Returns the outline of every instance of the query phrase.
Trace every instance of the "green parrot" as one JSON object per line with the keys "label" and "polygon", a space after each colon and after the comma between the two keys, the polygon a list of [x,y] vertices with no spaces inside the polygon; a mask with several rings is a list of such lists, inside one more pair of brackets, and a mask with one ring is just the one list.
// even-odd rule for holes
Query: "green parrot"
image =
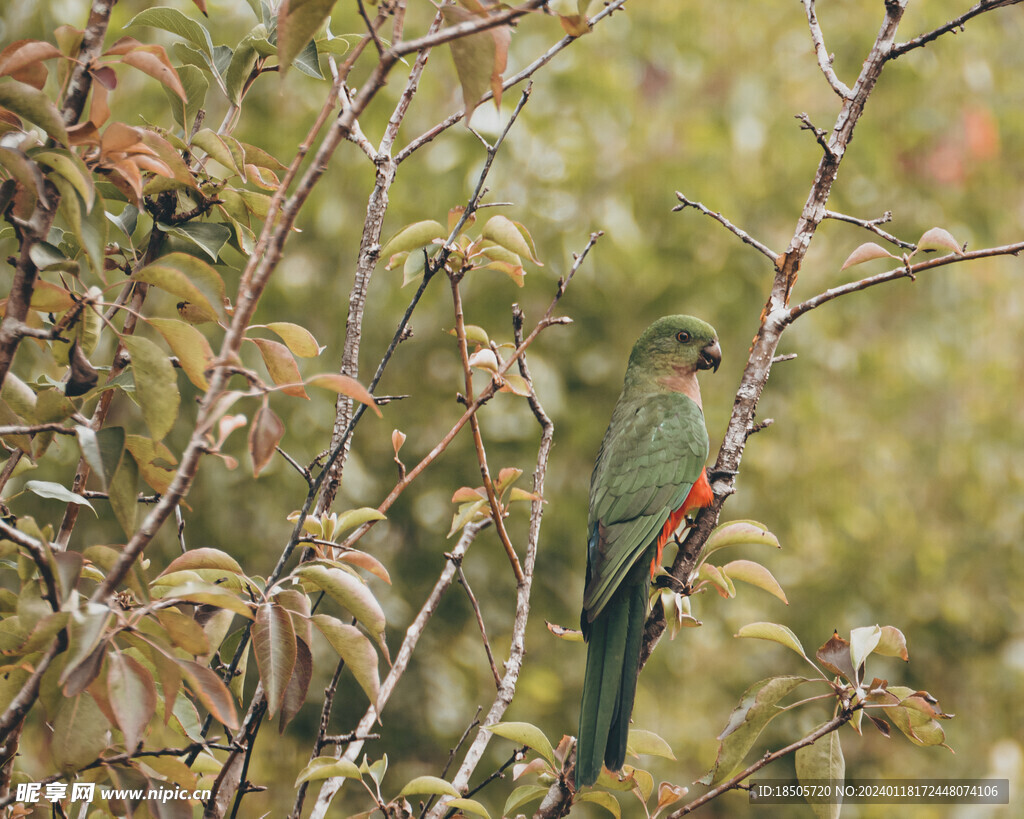
{"label": "green parrot", "polygon": [[587,564],[581,626],[588,649],[578,737],[575,776],[577,788],[596,782],[603,764],[615,772],[623,766],[636,685],[651,580],[661,561],[663,547],[689,512],[711,504],[714,497],[704,469],[709,447],[696,372],[719,367],[722,355],[715,329],[695,317],[678,315],[660,318],[642,333],[630,355],[622,392],[615,407],[592,473],[589,503]]}

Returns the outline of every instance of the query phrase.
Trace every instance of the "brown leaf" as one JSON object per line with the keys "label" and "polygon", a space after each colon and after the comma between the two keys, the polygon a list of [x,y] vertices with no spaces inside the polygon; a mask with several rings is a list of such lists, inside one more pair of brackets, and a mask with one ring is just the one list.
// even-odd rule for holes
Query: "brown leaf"
{"label": "brown leaf", "polygon": [[[488,88],[493,92],[496,105],[500,106],[502,86],[502,74],[506,66],[511,33],[510,26],[503,25],[452,40],[449,45],[462,90],[465,108],[465,123],[468,127],[473,111]],[[443,6],[441,10],[448,24],[453,25],[480,19],[481,15],[456,6]]]}
{"label": "brown leaf", "polygon": [[850,254],[842,265],[841,270],[875,259],[884,257],[893,258],[898,258],[875,242],[868,242],[859,246]]}
{"label": "brown leaf", "polygon": [[264,404],[257,412],[250,427],[249,440],[249,447],[253,462],[254,476],[258,476],[267,466],[275,453],[277,447],[285,432],[285,426],[279,417],[272,411],[268,405]]}
{"label": "brown leaf", "polygon": [[110,116],[110,110],[108,102],[108,89],[103,83],[95,82],[93,86],[89,112],[89,121],[95,128],[99,128],[106,123]]}
{"label": "brown leaf", "polygon": [[140,129],[128,125],[122,122],[114,121],[104,130],[100,143],[103,155],[122,153],[126,152],[141,142],[142,133]]}
{"label": "brown leaf", "polygon": [[828,670],[851,681],[855,678],[850,653],[850,643],[834,632],[833,636],[817,650],[816,657]]}
{"label": "brown leaf", "polygon": [[70,367],[70,377],[65,386],[65,395],[72,397],[82,395],[90,391],[96,384],[98,380],[98,373],[88,360],[75,340],[71,346],[69,353]]}
{"label": "brown leaf", "polygon": [[21,68],[11,74],[13,79],[31,86],[42,91],[48,77],[48,69],[40,62],[35,62]]}
{"label": "brown leaf", "polygon": [[145,45],[130,51],[123,56],[122,62],[135,68],[149,75],[169,88],[183,100],[187,102],[187,95],[176,71],[167,56],[165,49],[158,45]]}
{"label": "brown leaf", "polygon": [[288,395],[305,398],[309,397],[304,388],[297,364],[293,355],[286,345],[270,339],[250,338],[258,347],[271,378],[275,384],[281,386],[281,391]]}
{"label": "brown leaf", "polygon": [[0,52],[0,76],[7,75],[14,75],[26,67],[44,60],[63,56],[57,47],[50,43],[40,40],[24,39],[13,42]]}
{"label": "brown leaf", "polygon": [[943,228],[933,227],[925,232],[918,241],[917,246],[917,250],[940,249],[947,249],[958,255],[963,255],[963,251],[961,246],[951,234]]}

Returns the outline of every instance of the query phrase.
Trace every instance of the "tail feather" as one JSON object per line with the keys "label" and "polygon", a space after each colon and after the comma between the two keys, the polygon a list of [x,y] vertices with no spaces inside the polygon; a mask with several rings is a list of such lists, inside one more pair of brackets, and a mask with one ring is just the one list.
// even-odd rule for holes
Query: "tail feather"
{"label": "tail feather", "polygon": [[576,787],[594,784],[602,771],[602,762],[611,770],[619,770],[624,763],[631,715],[635,695],[646,610],[646,582],[623,584],[589,627],[589,643],[577,744]]}

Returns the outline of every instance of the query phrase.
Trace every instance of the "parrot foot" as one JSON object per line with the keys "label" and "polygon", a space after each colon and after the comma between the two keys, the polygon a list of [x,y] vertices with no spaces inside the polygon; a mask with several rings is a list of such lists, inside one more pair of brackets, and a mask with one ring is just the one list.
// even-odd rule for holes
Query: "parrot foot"
{"label": "parrot foot", "polygon": [[720,479],[725,479],[734,477],[739,474],[739,470],[727,469],[712,469],[707,471],[707,475],[710,483],[713,483]]}
{"label": "parrot foot", "polygon": [[690,590],[686,585],[670,574],[660,574],[652,581],[657,588],[666,588],[683,595],[689,595]]}

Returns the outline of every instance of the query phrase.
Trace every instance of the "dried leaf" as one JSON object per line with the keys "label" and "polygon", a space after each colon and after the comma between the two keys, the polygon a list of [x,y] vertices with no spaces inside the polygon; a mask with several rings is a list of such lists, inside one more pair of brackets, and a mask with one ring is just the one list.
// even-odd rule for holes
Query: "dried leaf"
{"label": "dried leaf", "polygon": [[873,242],[867,242],[856,248],[847,258],[843,264],[841,270],[878,258],[898,258],[881,246]]}
{"label": "dried leaf", "polygon": [[268,339],[252,338],[251,340],[258,348],[272,380],[285,394],[308,399],[295,358],[287,347],[279,342]]}
{"label": "dried leaf", "polygon": [[[462,89],[465,108],[465,123],[468,127],[474,110],[488,89],[493,92],[496,106],[500,107],[502,84],[502,75],[507,63],[507,55],[512,31],[506,24],[452,40],[449,45],[456,70]],[[480,14],[455,6],[448,5],[441,8],[447,23],[453,25],[480,19]]]}
{"label": "dried leaf", "polygon": [[274,456],[276,449],[286,430],[284,425],[280,418],[272,411],[268,405],[264,404],[255,414],[249,433],[249,448],[253,463],[254,476],[258,476],[266,467]]}
{"label": "dried leaf", "polygon": [[382,413],[369,391],[361,384],[351,377],[335,373],[317,374],[308,380],[309,385],[323,388],[345,395],[370,407],[378,417],[382,417]]}
{"label": "dried leaf", "polygon": [[177,94],[183,102],[187,102],[187,96],[177,72],[168,59],[165,49],[158,45],[144,45],[136,48],[123,55],[122,62],[135,68],[154,78]]}
{"label": "dried leaf", "polygon": [[958,255],[963,255],[963,250],[961,246],[951,234],[943,228],[933,227],[925,232],[918,241],[917,246],[917,250],[926,250],[947,249]]}

